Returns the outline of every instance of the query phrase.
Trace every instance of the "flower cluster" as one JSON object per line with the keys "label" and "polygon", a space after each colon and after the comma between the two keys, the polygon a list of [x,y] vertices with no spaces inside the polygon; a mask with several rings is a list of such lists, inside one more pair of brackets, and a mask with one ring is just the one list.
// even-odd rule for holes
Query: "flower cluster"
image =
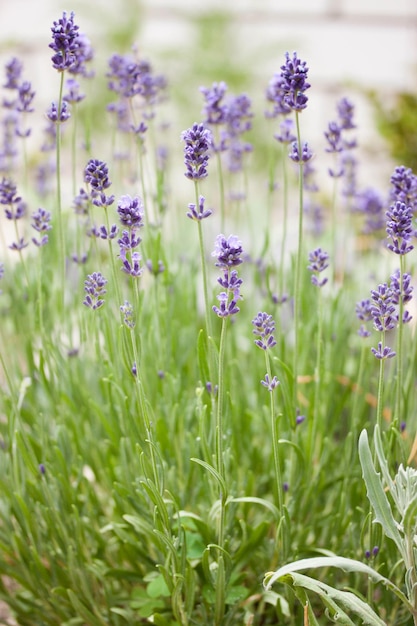
{"label": "flower cluster", "polygon": [[253,334],[258,337],[254,342],[258,347],[264,350],[267,350],[277,345],[274,337],[275,327],[275,323],[271,315],[264,312],[259,312],[252,322],[253,327],[254,325]]}
{"label": "flower cluster", "polygon": [[219,306],[212,306],[213,310],[219,317],[224,318],[238,313],[240,309],[237,305],[238,300],[241,299],[240,290],[242,281],[238,276],[237,270],[231,268],[235,267],[242,263],[241,255],[243,254],[242,244],[235,235],[230,235],[227,239],[222,233],[216,238],[215,249],[212,254],[217,260],[215,265],[221,269],[223,273],[218,279],[218,282],[224,290],[216,297],[219,301]]}
{"label": "flower cluster", "polygon": [[328,253],[323,251],[321,248],[318,248],[309,253],[309,262],[308,269],[313,273],[311,277],[311,281],[315,286],[319,287],[323,287],[327,283],[328,279],[326,278],[319,280],[319,274],[325,270],[329,265],[328,261],[329,257]]}
{"label": "flower cluster", "polygon": [[369,299],[365,299],[358,302],[355,309],[356,315],[362,323],[357,333],[362,337],[367,337],[371,334],[366,328],[365,323],[372,321],[371,305],[371,301]]}
{"label": "flower cluster", "polygon": [[181,138],[185,142],[184,153],[184,162],[187,169],[184,175],[188,178],[196,181],[204,178],[208,176],[207,168],[209,157],[209,151],[212,144],[212,136],[210,130],[206,128],[201,124],[194,123],[192,127],[182,133]]}
{"label": "flower cluster", "polygon": [[55,70],[62,71],[69,70],[76,65],[79,33],[79,27],[74,22],[74,14],[72,11],[70,16],[64,11],[62,16],[58,21],[54,21],[51,28],[52,36],[52,41],[48,46],[53,50],[52,63]]}
{"label": "flower cluster", "polygon": [[328,127],[324,134],[327,143],[326,152],[334,154],[337,158],[337,167],[328,170],[330,176],[336,178],[344,176],[346,179],[343,194],[349,196],[353,196],[356,190],[355,172],[356,166],[356,159],[352,158],[351,150],[356,147],[356,139],[346,139],[346,132],[356,127],[353,121],[354,105],[346,98],[342,98],[337,104],[338,120],[329,122]]}
{"label": "flower cluster", "polygon": [[308,99],[305,93],[311,86],[307,81],[308,72],[308,68],[305,61],[301,61],[297,56],[297,52],[293,52],[292,59],[287,51],[286,54],[286,61],[281,67],[281,79],[280,90],[282,94],[282,100],[284,104],[288,106],[291,111],[299,112],[306,108]]}
{"label": "flower cluster", "polygon": [[298,144],[295,140],[292,144],[290,153],[289,154],[289,158],[293,161],[297,163],[306,163],[312,159],[313,153],[309,147],[306,141],[302,146],[302,151],[300,156],[300,153]]}
{"label": "flower cluster", "polygon": [[202,195],[199,198],[199,204],[197,209],[196,204],[192,203],[188,204],[188,211],[186,215],[191,219],[196,221],[200,221],[208,217],[212,214],[212,210],[208,209],[205,209],[204,205],[205,203],[205,199]]}
{"label": "flower cluster", "polygon": [[106,207],[110,205],[114,202],[114,195],[106,196],[105,191],[112,184],[108,177],[108,168],[105,162],[97,159],[90,159],[84,170],[84,180],[89,186],[91,190],[90,194],[93,204],[97,206]]}
{"label": "flower cluster", "polygon": [[31,225],[36,231],[42,235],[40,239],[32,238],[33,243],[38,247],[42,247],[48,243],[48,237],[47,232],[53,228],[50,224],[51,217],[51,213],[42,208],[40,208],[32,214],[32,221]]}
{"label": "flower cluster", "polygon": [[95,272],[87,276],[84,285],[84,290],[87,294],[84,299],[83,304],[89,308],[95,310],[101,307],[104,303],[103,297],[106,292],[105,286],[108,282],[100,272]]}
{"label": "flower cluster", "polygon": [[370,234],[374,232],[379,231],[386,226],[385,204],[383,199],[378,191],[372,188],[367,188],[362,191],[357,193],[355,199],[356,202],[355,211],[363,215],[365,220],[363,231],[364,234]]}
{"label": "flower cluster", "polygon": [[399,166],[395,168],[390,180],[391,184],[390,197],[393,202],[399,201],[411,207],[413,214],[417,209],[417,176],[413,173],[411,169],[404,166]]}
{"label": "flower cluster", "polygon": [[6,82],[3,86],[14,96],[10,98],[4,98],[2,104],[6,111],[3,120],[4,137],[3,142],[3,148],[0,154],[3,158],[13,157],[17,154],[16,137],[25,138],[31,134],[31,129],[22,127],[27,113],[31,113],[34,111],[33,104],[35,93],[30,82],[22,79],[23,66],[20,60],[14,57],[5,64],[6,76]]}
{"label": "flower cluster", "polygon": [[413,247],[409,242],[414,233],[412,226],[412,218],[413,216],[411,207],[400,201],[396,201],[386,213],[387,218],[386,229],[389,238],[391,238],[391,242],[387,244],[388,249],[399,255],[404,255],[411,251]]}
{"label": "flower cluster", "polygon": [[[144,136],[147,130],[147,126],[145,122],[155,116],[155,106],[163,100],[167,83],[164,76],[154,74],[150,63],[145,60],[139,60],[130,55],[113,54],[108,63],[109,70],[106,75],[108,79],[108,88],[118,95],[118,100],[107,105],[108,110],[116,115],[118,128],[121,132],[133,133],[143,141]],[[133,120],[133,109],[139,109],[143,115],[139,123]]]}
{"label": "flower cluster", "polygon": [[119,200],[117,210],[121,224],[128,229],[123,230],[121,238],[118,241],[120,253],[119,257],[122,261],[122,271],[133,277],[139,277],[143,274],[143,269],[140,264],[141,256],[135,249],[139,246],[141,239],[137,233],[139,229],[143,227],[144,223],[144,209],[142,201],[139,197],[132,197],[128,195],[124,195]]}
{"label": "flower cluster", "polygon": [[227,88],[226,82],[214,83],[211,88],[201,87],[199,91],[203,93],[205,104],[202,112],[205,117],[204,123],[216,127],[223,127],[218,134],[218,139],[216,143],[212,139],[212,146],[215,152],[226,152],[228,157],[227,168],[232,172],[241,171],[243,163],[243,155],[252,150],[252,145],[242,140],[242,135],[250,130],[253,114],[251,110],[251,101],[245,93],[237,96],[226,96]]}

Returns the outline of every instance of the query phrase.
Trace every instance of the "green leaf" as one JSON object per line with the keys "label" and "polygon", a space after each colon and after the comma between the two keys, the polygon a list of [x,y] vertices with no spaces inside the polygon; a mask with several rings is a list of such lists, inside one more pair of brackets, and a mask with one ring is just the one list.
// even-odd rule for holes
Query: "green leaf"
{"label": "green leaf", "polygon": [[410,538],[411,542],[413,541],[413,537],[417,524],[417,493],[411,500],[408,504],[403,517],[404,534]]}
{"label": "green leaf", "polygon": [[288,584],[288,580],[291,579],[291,586],[301,587],[317,594],[331,613],[333,620],[346,626],[355,626],[355,622],[352,621],[345,610],[353,613],[359,617],[366,626],[388,626],[375,612],[368,604],[351,592],[338,590],[320,581],[315,580],[302,574],[294,573],[285,576],[283,582]]}
{"label": "green leaf", "polygon": [[238,497],[236,498],[230,498],[226,503],[240,503],[238,502],[245,503],[249,503],[258,504],[270,510],[277,521],[280,517],[278,509],[274,504],[267,500],[257,497]]}
{"label": "green leaf", "polygon": [[79,615],[91,626],[106,626],[106,622],[99,618],[94,615],[78,598],[74,592],[70,589],[68,589],[67,592],[72,605]]}
{"label": "green leaf", "polygon": [[395,594],[411,613],[413,611],[413,607],[403,592],[392,582],[367,565],[359,561],[342,557],[337,556],[333,557],[316,557],[304,559],[287,564],[280,568],[275,572],[265,574],[264,585],[268,591],[275,582],[282,582],[284,576],[291,575],[295,572],[302,570],[319,568],[324,567],[335,567],[347,572],[353,572],[365,574],[375,583],[380,583]]}
{"label": "green leaf", "polygon": [[384,490],[380,476],[375,470],[369,446],[367,432],[363,430],[359,438],[359,456],[362,468],[363,477],[366,485],[368,498],[375,513],[375,521],[380,523],[387,537],[391,538],[395,542],[400,553],[404,557],[404,549],[402,539],[393,516],[390,504]]}
{"label": "green leaf", "polygon": [[191,458],[190,460],[200,465],[206,469],[216,480],[222,492],[226,498],[227,490],[226,485],[224,480],[217,470],[213,466],[206,462],[200,459],[196,458]]}

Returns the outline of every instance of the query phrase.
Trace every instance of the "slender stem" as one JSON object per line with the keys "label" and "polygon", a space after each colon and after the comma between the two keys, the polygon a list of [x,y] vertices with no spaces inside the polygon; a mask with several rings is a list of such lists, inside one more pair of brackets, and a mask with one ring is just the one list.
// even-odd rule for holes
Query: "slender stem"
{"label": "slender stem", "polygon": [[57,109],[58,113],[58,120],[56,124],[56,174],[57,196],[57,218],[59,249],[61,278],[62,298],[62,303],[64,303],[65,270],[66,255],[65,248],[65,240],[63,230],[62,202],[61,181],[61,126],[60,119],[63,96],[64,76],[65,72],[60,72],[60,85],[59,90],[58,105]]}
{"label": "slender stem", "polygon": [[[277,432],[277,425],[278,419],[276,415],[275,400],[275,394],[273,389],[270,393],[271,428],[273,451],[274,465],[276,484],[276,496],[280,519],[283,517],[283,502],[282,491],[283,485],[280,465],[279,450]],[[265,352],[265,358],[266,368],[269,380],[271,381],[272,377],[269,353],[267,349]]]}
{"label": "slender stem", "polygon": [[[203,279],[203,286],[205,306],[205,311],[206,331],[209,338],[213,337],[212,336],[212,329],[210,311],[210,306],[208,294],[207,265],[205,255],[204,241],[201,220],[198,220],[198,230],[200,254],[202,275]],[[198,210],[199,202],[198,182],[195,180],[195,194],[196,210]]]}
{"label": "slender stem", "polygon": [[296,260],[295,276],[294,299],[294,329],[295,333],[294,348],[293,377],[294,375],[294,412],[293,425],[295,425],[295,420],[298,398],[298,369],[299,347],[299,335],[301,322],[300,307],[300,303],[301,295],[300,291],[301,265],[303,249],[303,213],[304,209],[303,204],[303,163],[301,157],[302,152],[300,131],[299,116],[297,111],[295,115],[296,123],[298,151],[300,156],[299,167],[299,210],[298,233],[298,246]]}
{"label": "slender stem", "polygon": [[220,198],[221,227],[221,232],[224,232],[225,226],[225,202],[224,181],[223,170],[222,165],[221,152],[216,150],[216,156],[219,182]]}
{"label": "slender stem", "polygon": [[[376,422],[379,428],[381,433],[383,432],[382,417],[383,411],[383,399],[384,381],[385,359],[380,359],[379,368],[378,388],[377,397],[377,411]],[[381,349],[382,353],[384,348],[385,342],[385,334],[382,330],[381,335],[381,343],[382,345]]]}
{"label": "slender stem", "polygon": [[393,424],[398,425],[401,420],[402,410],[403,375],[403,316],[404,310],[403,291],[404,255],[400,255],[400,267],[399,290],[400,294],[399,299],[398,328],[397,335],[397,348],[396,363],[397,367],[396,390],[396,395],[395,410]]}
{"label": "slender stem", "polygon": [[[227,321],[227,316],[222,321],[219,349],[218,384],[218,395],[216,421],[216,461],[217,471],[224,480],[225,474],[223,458],[223,426],[224,382],[224,363]],[[219,497],[221,505],[219,525],[218,536],[218,545],[223,548],[224,540],[224,524],[225,508],[226,494],[220,491]]]}
{"label": "slender stem", "polygon": [[318,426],[320,399],[320,391],[322,375],[322,313],[322,301],[323,301],[321,288],[318,287],[319,292],[317,305],[318,309],[317,315],[318,321],[316,351],[316,364],[314,376],[315,384],[314,394],[313,417],[309,425],[309,436],[310,440],[309,445],[310,458],[312,461],[314,454],[314,448],[316,443]]}
{"label": "slender stem", "polygon": [[280,289],[280,297],[282,298],[284,294],[284,278],[285,274],[284,267],[284,257],[286,250],[287,231],[288,221],[288,174],[286,148],[287,144],[283,144],[282,157],[283,194],[283,210],[282,233],[282,237],[280,255],[280,264],[279,271],[280,281],[279,285]]}

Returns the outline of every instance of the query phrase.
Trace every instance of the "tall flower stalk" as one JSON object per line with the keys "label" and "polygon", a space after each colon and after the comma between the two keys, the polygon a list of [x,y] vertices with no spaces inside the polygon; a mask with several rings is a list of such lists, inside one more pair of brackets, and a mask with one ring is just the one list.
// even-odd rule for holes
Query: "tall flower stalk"
{"label": "tall flower stalk", "polygon": [[52,104],[48,114],[48,119],[56,125],[56,175],[57,197],[57,226],[60,254],[61,284],[64,288],[65,280],[66,244],[63,229],[61,180],[61,124],[69,118],[69,114],[66,103],[63,99],[63,92],[65,72],[71,69],[77,63],[77,50],[78,46],[79,28],[74,22],[74,13],[72,12],[69,17],[64,10],[62,17],[58,21],[54,21],[51,28],[52,34],[52,41],[48,46],[53,50],[52,63],[53,68],[59,72],[60,78],[58,100],[57,104]]}
{"label": "tall flower stalk", "polygon": [[[182,133],[181,137],[185,144],[184,149],[184,163],[186,167],[185,177],[194,182],[195,203],[189,203],[187,216],[197,222],[202,276],[205,307],[205,319],[207,335],[209,339],[212,337],[212,329],[208,291],[207,268],[203,233],[202,226],[202,220],[210,216],[212,211],[204,208],[205,197],[199,195],[199,182],[208,176],[208,170],[209,152],[212,141],[212,136],[210,131],[202,124],[194,123],[192,127]],[[213,366],[209,357],[210,376],[213,376]]]}
{"label": "tall flower stalk", "polygon": [[292,160],[298,162],[299,170],[298,192],[299,200],[297,251],[295,271],[294,290],[294,323],[295,337],[293,369],[294,383],[294,416],[293,423],[295,427],[297,400],[297,389],[299,346],[299,337],[301,317],[300,303],[301,293],[301,267],[303,255],[303,214],[304,210],[303,187],[303,167],[305,162],[311,158],[311,153],[309,153],[306,144],[302,145],[299,114],[307,107],[308,98],[305,93],[311,85],[307,82],[308,68],[305,62],[300,60],[294,51],[292,59],[287,51],[285,63],[281,67],[278,90],[282,97],[282,103],[288,110],[295,113],[296,135],[296,140],[293,145]]}
{"label": "tall flower stalk", "polygon": [[400,201],[396,201],[386,213],[387,219],[386,230],[389,241],[387,245],[388,249],[399,256],[400,264],[399,273],[391,277],[391,288],[393,288],[394,302],[398,307],[397,364],[396,396],[394,422],[397,426],[401,420],[403,384],[403,324],[410,319],[409,315],[404,313],[404,304],[411,299],[410,280],[409,275],[405,273],[405,255],[409,253],[414,247],[409,243],[413,234],[412,219],[413,215],[411,207]]}
{"label": "tall flower stalk", "polygon": [[220,505],[218,525],[217,540],[219,551],[216,590],[216,610],[215,621],[216,625],[221,625],[225,608],[225,587],[227,583],[225,576],[224,550],[225,540],[225,518],[227,495],[223,448],[224,426],[225,365],[226,333],[230,317],[237,314],[240,310],[236,303],[241,299],[240,290],[242,282],[235,268],[243,262],[241,257],[243,252],[241,243],[236,236],[231,235],[227,238],[221,234],[216,239],[213,255],[217,260],[215,265],[221,269],[222,274],[217,280],[223,290],[217,297],[219,304],[212,307],[217,316],[221,319],[221,328],[218,359],[218,396],[217,400],[215,449],[216,469],[219,476],[219,501]]}
{"label": "tall flower stalk", "polygon": [[275,329],[275,323],[271,315],[260,311],[252,321],[252,325],[254,326],[253,333],[257,337],[254,341],[255,345],[264,351],[265,357],[266,374],[261,383],[270,393],[270,406],[271,428],[276,488],[276,496],[281,524],[284,516],[283,509],[283,486],[280,461],[278,441],[278,426],[279,418],[276,414],[275,397],[274,391],[280,384],[276,376],[272,376],[270,357],[270,351],[276,344],[274,335]]}
{"label": "tall flower stalk", "polygon": [[323,336],[323,307],[322,288],[327,282],[328,278],[320,278],[320,274],[329,266],[329,255],[320,248],[318,248],[309,253],[309,263],[308,268],[312,273],[311,280],[312,284],[318,287],[318,296],[317,311],[318,327],[316,335],[316,363],[314,375],[315,387],[313,413],[312,418],[309,423],[309,443],[310,461],[314,456],[314,449],[316,445],[321,397],[321,390],[323,374],[322,352]]}

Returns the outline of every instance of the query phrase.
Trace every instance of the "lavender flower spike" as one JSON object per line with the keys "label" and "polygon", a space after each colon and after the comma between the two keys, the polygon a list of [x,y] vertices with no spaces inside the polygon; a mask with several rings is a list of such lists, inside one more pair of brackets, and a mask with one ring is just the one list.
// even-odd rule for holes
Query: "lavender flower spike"
{"label": "lavender flower spike", "polygon": [[72,11],[68,19],[66,11],[58,21],[54,21],[51,29],[53,42],[48,45],[55,52],[51,60],[54,68],[59,71],[69,70],[75,65],[77,58],[77,52],[78,44],[77,40],[79,36],[78,32],[79,28],[74,22],[74,14]]}
{"label": "lavender flower spike", "polygon": [[192,127],[182,133],[181,138],[185,142],[184,155],[184,160],[187,170],[184,175],[191,180],[199,180],[208,176],[207,168],[209,157],[209,151],[212,144],[212,136],[210,131],[201,124],[194,123]]}
{"label": "lavender flower spike", "polygon": [[281,77],[282,81],[280,87],[284,94],[283,100],[291,110],[299,112],[306,108],[308,99],[304,92],[311,86],[307,81],[308,69],[305,62],[299,59],[295,51],[291,59],[287,51],[285,64],[281,66]]}
{"label": "lavender flower spike", "polygon": [[327,282],[327,278],[320,280],[318,278],[318,274],[325,270],[329,265],[328,261],[329,257],[328,253],[323,251],[321,248],[318,248],[313,251],[309,253],[309,262],[308,269],[312,272],[314,272],[311,277],[311,281],[315,286],[319,287],[323,287]]}
{"label": "lavender flower spike", "polygon": [[84,305],[91,309],[95,310],[101,307],[104,303],[103,297],[106,292],[105,286],[108,282],[100,272],[95,272],[87,277],[84,284],[84,290],[87,294],[83,302]]}
{"label": "lavender flower spike", "polygon": [[237,236],[231,235],[227,238],[222,234],[217,236],[215,243],[215,249],[211,255],[217,258],[216,266],[227,269],[228,268],[236,266],[243,262],[241,256],[243,252],[242,245]]}
{"label": "lavender flower spike", "polygon": [[371,350],[374,355],[377,359],[382,360],[389,358],[393,358],[396,354],[392,349],[387,346],[383,347],[381,342],[378,343],[378,348],[376,349],[372,347]]}
{"label": "lavender flower spike", "polygon": [[277,345],[274,337],[275,327],[275,323],[271,315],[264,312],[259,312],[256,317],[252,320],[252,324],[254,327],[253,334],[259,338],[253,341],[258,347],[264,350],[267,350]]}
{"label": "lavender flower spike", "polygon": [[413,234],[412,221],[412,208],[399,200],[392,205],[386,214],[387,218],[386,231],[388,235],[391,239],[392,243],[387,244],[388,249],[399,255],[404,255],[411,251],[414,247],[408,243]]}
{"label": "lavender flower spike", "polygon": [[266,372],[264,379],[260,381],[263,386],[266,387],[269,392],[272,392],[280,383],[277,378],[276,376],[273,376],[272,380],[270,380],[269,376]]}
{"label": "lavender flower spike", "polygon": [[204,208],[205,198],[202,196],[200,196],[198,210],[193,202],[188,205],[189,210],[186,215],[193,220],[200,221],[208,217],[212,214],[212,210]]}
{"label": "lavender flower spike", "polygon": [[122,225],[129,228],[141,228],[143,225],[144,213],[144,209],[142,201],[139,197],[135,196],[133,199],[130,195],[124,195],[119,199],[117,210]]}

